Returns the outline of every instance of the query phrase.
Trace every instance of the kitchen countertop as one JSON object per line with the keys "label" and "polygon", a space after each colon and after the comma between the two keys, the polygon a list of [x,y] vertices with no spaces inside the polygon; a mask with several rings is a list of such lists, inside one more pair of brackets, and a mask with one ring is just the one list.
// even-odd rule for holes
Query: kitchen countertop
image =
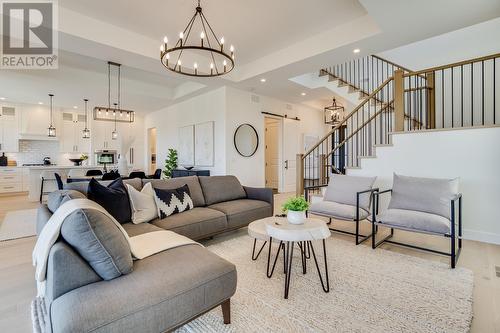
{"label": "kitchen countertop", "polygon": [[[43,166],[24,166],[24,168],[35,169],[33,170],[41,169],[45,170],[56,169],[103,169],[103,165],[85,165],[81,166],[67,165],[45,165]],[[116,167],[112,165],[107,165],[107,169]]]}

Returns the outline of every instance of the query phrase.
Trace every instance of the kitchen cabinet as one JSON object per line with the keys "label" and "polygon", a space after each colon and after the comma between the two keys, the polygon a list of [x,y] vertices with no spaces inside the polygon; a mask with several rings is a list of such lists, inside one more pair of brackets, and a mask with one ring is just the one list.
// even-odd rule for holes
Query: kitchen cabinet
{"label": "kitchen cabinet", "polygon": [[16,108],[14,107],[3,106],[0,111],[0,151],[5,152],[19,152],[19,129],[18,112]]}
{"label": "kitchen cabinet", "polygon": [[84,139],[82,136],[82,132],[85,127],[85,115],[76,113],[62,112],[62,125],[60,139],[60,152],[65,153],[89,153],[90,149],[90,139]]}
{"label": "kitchen cabinet", "polygon": [[23,191],[23,172],[22,168],[12,167],[0,167],[0,193],[6,193],[19,192]]}
{"label": "kitchen cabinet", "polygon": [[118,139],[114,140],[112,138],[112,132],[114,128],[114,123],[107,121],[96,121],[94,120],[92,124],[91,134],[93,145],[93,150],[119,150],[120,146],[119,144],[120,138],[120,130],[118,129],[119,125],[117,125],[117,130],[119,134]]}

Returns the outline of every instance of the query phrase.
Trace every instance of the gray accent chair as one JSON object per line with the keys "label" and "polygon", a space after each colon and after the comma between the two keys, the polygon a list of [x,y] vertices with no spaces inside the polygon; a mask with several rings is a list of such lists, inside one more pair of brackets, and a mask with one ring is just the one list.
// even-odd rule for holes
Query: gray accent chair
{"label": "gray accent chair", "polygon": [[[311,205],[306,213],[329,218],[329,226],[333,219],[355,222],[355,233],[330,227],[330,230],[355,236],[355,243],[357,245],[369,239],[372,235],[362,235],[359,231],[360,222],[367,219],[370,214],[370,207],[372,200],[372,196],[378,189],[372,187],[377,177],[363,177],[332,174],[328,185],[311,186],[305,188],[305,197],[308,202],[311,198]],[[322,193],[322,198],[311,196],[311,192],[327,187]]]}
{"label": "gray accent chair", "polygon": [[[91,266],[77,246],[70,245],[71,239],[63,238],[70,233],[63,233],[55,245],[51,248],[48,260],[45,300],[35,299],[34,307],[36,312],[34,326],[45,332],[159,332],[172,331],[217,306],[221,306],[224,323],[230,323],[230,299],[236,290],[237,274],[235,266],[206,249],[197,245],[188,245],[168,250],[134,262],[132,272],[106,281]],[[244,227],[254,220],[273,215],[273,195],[271,189],[245,187],[233,176],[202,177],[192,176],[164,180],[154,179],[128,179],[123,181],[140,190],[145,183],[152,182],[153,187],[170,189],[188,185],[195,208],[188,211],[140,224],[127,223],[121,224],[130,237],[158,230],[167,229],[196,240],[207,238],[226,231]],[[41,231],[56,209],[68,200],[85,197],[88,181],[65,184],[65,190],[51,193],[47,204],[40,205],[37,216],[37,234]]]}
{"label": "gray accent chair", "polygon": [[[443,255],[451,257],[451,268],[455,268],[462,246],[462,195],[459,191],[459,179],[440,179],[411,177],[394,174],[393,179],[393,188],[375,193],[375,203],[372,210],[372,248],[374,249],[385,242]],[[394,229],[413,232],[442,236],[450,239],[450,252],[445,252],[390,240],[394,234]],[[379,203],[382,194],[392,194],[387,210],[379,214]],[[376,243],[376,236],[379,227],[390,228],[390,234]]]}

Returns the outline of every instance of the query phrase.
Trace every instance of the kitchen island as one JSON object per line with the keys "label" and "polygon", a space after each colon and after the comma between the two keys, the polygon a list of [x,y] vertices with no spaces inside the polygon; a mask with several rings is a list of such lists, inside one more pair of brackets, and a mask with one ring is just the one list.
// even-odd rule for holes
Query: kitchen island
{"label": "kitchen island", "polygon": [[[84,165],[80,166],[68,165],[44,165],[42,166],[25,166],[29,171],[29,193],[28,197],[30,201],[38,201],[40,197],[41,183],[41,174],[45,171],[49,171],[54,173],[58,173],[65,182],[68,177],[68,173],[72,170],[78,171],[77,174],[84,176],[88,170],[95,169],[103,170],[103,165]],[[57,190],[57,185],[55,180],[44,181],[44,192],[49,192]],[[109,170],[116,168],[114,165],[108,165],[107,168]]]}

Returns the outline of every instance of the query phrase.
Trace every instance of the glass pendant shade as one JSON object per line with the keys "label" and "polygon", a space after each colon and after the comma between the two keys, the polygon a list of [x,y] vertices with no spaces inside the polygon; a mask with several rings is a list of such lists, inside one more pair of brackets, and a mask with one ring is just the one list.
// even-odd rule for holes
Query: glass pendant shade
{"label": "glass pendant shade", "polygon": [[82,132],[82,138],[87,139],[91,138],[90,137],[90,131],[88,128],[88,120],[87,107],[88,99],[84,99],[85,107],[85,127]]}
{"label": "glass pendant shade", "polygon": [[112,140],[117,140],[118,136],[118,133],[116,127],[116,111],[118,104],[116,103],[114,103],[114,110],[113,112],[115,120],[114,125],[114,130],[112,132]]}
{"label": "glass pendant shade", "polygon": [[49,124],[47,135],[48,133],[48,137],[56,137],[56,129],[53,125],[53,94],[49,94],[50,104],[50,126]]}
{"label": "glass pendant shade", "polygon": [[48,128],[48,137],[56,137],[56,128],[51,125]]}

